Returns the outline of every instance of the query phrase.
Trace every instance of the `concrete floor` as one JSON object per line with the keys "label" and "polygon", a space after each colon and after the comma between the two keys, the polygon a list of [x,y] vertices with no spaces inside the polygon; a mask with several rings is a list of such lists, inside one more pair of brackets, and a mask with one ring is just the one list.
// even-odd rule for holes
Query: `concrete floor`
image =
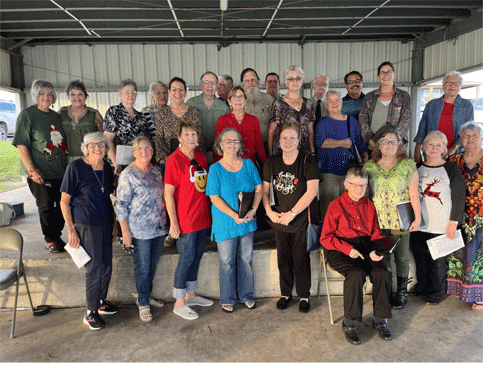
{"label": "concrete floor", "polygon": [[[172,313],[173,304],[169,303],[161,309],[153,309],[154,320],[148,324],[139,320],[136,306],[122,305],[118,314],[104,317],[109,327],[99,331],[91,331],[82,322],[84,308],[54,309],[45,316],[35,317],[28,311],[19,312],[16,324],[16,339],[9,340],[11,313],[0,312],[1,362],[8,362],[483,362],[483,314],[470,311],[470,307],[451,296],[437,306],[428,306],[419,298],[413,297],[405,309],[394,312],[389,324],[394,337],[394,341],[382,341],[371,326],[371,296],[365,296],[365,321],[357,328],[363,343],[359,346],[353,346],[346,341],[341,330],[341,323],[329,325],[327,297],[313,298],[311,311],[307,314],[299,313],[296,299],[285,312],[275,308],[276,299],[258,299],[256,310],[248,310],[242,305],[238,305],[233,314],[223,313],[217,302],[209,308],[193,307],[201,314],[198,320],[186,321]],[[340,321],[342,314],[342,297],[333,297],[334,319]]]}

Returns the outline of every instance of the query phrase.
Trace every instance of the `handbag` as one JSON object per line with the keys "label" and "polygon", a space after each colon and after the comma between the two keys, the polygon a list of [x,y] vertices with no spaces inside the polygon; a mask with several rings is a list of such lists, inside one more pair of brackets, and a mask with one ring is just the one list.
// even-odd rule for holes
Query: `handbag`
{"label": "handbag", "polygon": [[320,239],[322,228],[322,224],[315,224],[311,222],[310,210],[310,206],[308,206],[308,215],[307,238],[307,252],[310,252],[319,249],[320,245],[319,239]]}
{"label": "handbag", "polygon": [[[353,145],[354,151],[352,154],[353,158],[351,159],[349,164],[349,168],[354,167],[362,168],[363,164],[363,160],[359,152],[355,143],[353,142],[352,147]],[[350,126],[350,120],[351,116],[349,114],[347,117],[347,124],[348,136],[351,140],[352,142],[350,131],[351,133]]]}

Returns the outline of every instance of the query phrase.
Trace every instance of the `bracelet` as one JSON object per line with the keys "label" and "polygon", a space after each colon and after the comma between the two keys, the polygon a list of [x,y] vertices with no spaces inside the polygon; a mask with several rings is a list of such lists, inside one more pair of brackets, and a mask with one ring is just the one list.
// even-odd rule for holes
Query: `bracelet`
{"label": "bracelet", "polygon": [[294,218],[295,217],[298,215],[293,211],[293,210],[292,208],[290,211]]}
{"label": "bracelet", "polygon": [[36,170],[35,166],[31,166],[31,168],[27,171],[30,173],[35,171]]}
{"label": "bracelet", "polygon": [[66,229],[71,230],[75,228],[75,227],[74,223],[72,227],[69,227]]}

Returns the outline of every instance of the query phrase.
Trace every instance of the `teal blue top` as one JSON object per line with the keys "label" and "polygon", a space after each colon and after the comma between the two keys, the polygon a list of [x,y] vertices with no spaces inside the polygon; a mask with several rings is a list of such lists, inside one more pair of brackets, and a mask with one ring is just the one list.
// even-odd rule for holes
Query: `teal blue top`
{"label": "teal blue top", "polygon": [[[225,169],[220,162],[213,164],[210,168],[207,181],[206,195],[210,196],[215,195],[219,195],[233,210],[238,211],[238,192],[251,192],[255,191],[255,186],[263,184],[256,168],[250,159],[243,159],[243,166],[238,172],[230,172]],[[240,236],[257,229],[255,217],[253,220],[246,223],[237,224],[232,218],[221,211],[212,203],[211,209],[212,215],[212,239],[218,242]]]}

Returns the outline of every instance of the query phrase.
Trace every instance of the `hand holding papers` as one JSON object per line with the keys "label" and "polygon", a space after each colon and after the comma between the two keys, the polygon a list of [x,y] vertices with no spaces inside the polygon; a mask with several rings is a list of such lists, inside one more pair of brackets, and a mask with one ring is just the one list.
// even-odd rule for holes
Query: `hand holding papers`
{"label": "hand holding papers", "polygon": [[82,246],[77,247],[79,248],[74,248],[67,244],[64,248],[70,255],[77,266],[79,269],[92,259],[90,257]]}
{"label": "hand holding papers", "polygon": [[434,261],[438,258],[446,256],[465,246],[460,230],[457,230],[455,239],[450,239],[444,235],[438,236],[434,238],[427,240],[427,244],[431,255]]}

